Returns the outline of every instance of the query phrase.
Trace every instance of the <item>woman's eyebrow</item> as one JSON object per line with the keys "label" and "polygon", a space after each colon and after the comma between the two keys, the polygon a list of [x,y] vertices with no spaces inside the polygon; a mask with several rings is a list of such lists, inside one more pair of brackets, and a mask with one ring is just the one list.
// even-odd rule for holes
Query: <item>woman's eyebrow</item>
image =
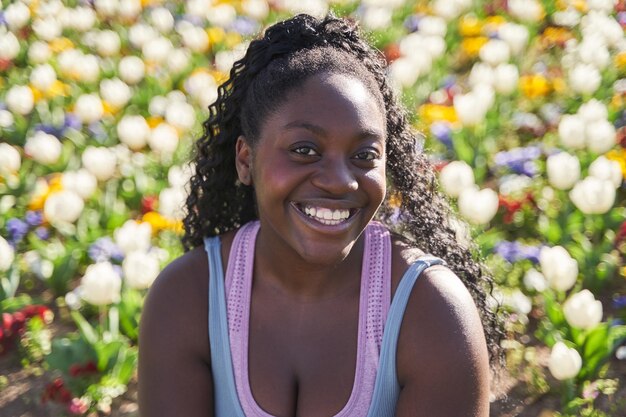
{"label": "woman's eyebrow", "polygon": [[[303,129],[308,130],[315,134],[324,138],[328,137],[328,133],[323,127],[313,124],[309,122],[296,120],[289,123],[283,126],[283,129],[288,130],[299,129]],[[356,136],[361,140],[368,139],[384,139],[384,134],[377,130],[373,129],[365,128],[360,131]]]}

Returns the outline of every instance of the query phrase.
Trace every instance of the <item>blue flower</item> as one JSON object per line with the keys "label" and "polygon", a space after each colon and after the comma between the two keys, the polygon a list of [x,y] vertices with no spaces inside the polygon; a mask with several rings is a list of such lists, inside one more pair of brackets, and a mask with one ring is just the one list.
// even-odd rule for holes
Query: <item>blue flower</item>
{"label": "blue flower", "polygon": [[29,226],[34,227],[40,226],[43,222],[43,215],[41,211],[27,211],[25,215],[25,218],[26,222]]}
{"label": "blue flower", "polygon": [[48,229],[45,227],[37,227],[34,232],[37,237],[42,240],[48,240],[49,236],[50,238],[50,233]]}
{"label": "blue flower", "polygon": [[431,134],[447,147],[452,149],[452,130],[447,122],[434,122],[430,128]]}
{"label": "blue flower", "polygon": [[258,31],[259,25],[257,21],[253,19],[246,17],[240,16],[233,21],[231,25],[231,29],[236,32],[244,36],[246,36],[254,34]]}
{"label": "blue flower", "polygon": [[420,17],[417,15],[411,15],[406,18],[404,22],[404,26],[408,32],[412,33],[418,30]]}
{"label": "blue flower", "polygon": [[541,248],[536,246],[531,246],[522,244],[516,241],[499,241],[494,248],[494,252],[510,263],[512,263],[523,260],[529,260],[535,264],[539,262],[539,255]]}
{"label": "blue flower", "polygon": [[619,296],[615,296],[613,299],[613,304],[614,308],[619,309],[626,308],[626,295],[623,295]]}
{"label": "blue flower", "polygon": [[111,260],[116,261],[121,261],[124,257],[124,255],[120,248],[114,243],[110,237],[103,237],[98,239],[89,247],[88,252],[89,257],[95,262],[102,262]]}
{"label": "blue flower", "polygon": [[519,148],[515,148],[508,151],[502,151],[497,153],[494,157],[494,161],[497,167],[502,167],[507,168],[518,174],[525,175],[531,177],[537,175],[538,171],[535,161],[542,154],[541,149],[537,146],[528,146],[530,147]]}
{"label": "blue flower", "polygon": [[26,222],[17,218],[12,218],[7,221],[6,226],[7,231],[9,235],[9,238],[14,245],[21,241],[28,232],[30,226]]}

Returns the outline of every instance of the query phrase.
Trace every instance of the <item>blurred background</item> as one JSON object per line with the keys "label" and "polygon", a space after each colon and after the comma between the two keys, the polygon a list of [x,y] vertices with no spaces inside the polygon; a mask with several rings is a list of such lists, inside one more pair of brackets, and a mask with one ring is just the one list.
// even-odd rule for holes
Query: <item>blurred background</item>
{"label": "blurred background", "polygon": [[626,412],[626,219],[624,179],[626,172],[626,2],[614,0],[362,0],[189,0],[0,0],[0,354],[0,416],[137,415],[136,396],[137,331],[145,293],[161,269],[181,253],[182,208],[191,171],[187,163],[194,139],[199,136],[218,87],[252,38],[267,25],[300,12],[321,16],[329,11],[358,20],[371,43],[381,50],[389,63],[389,75],[416,128],[424,134],[424,146],[437,165],[442,189],[465,222],[455,222],[459,241],[476,240],[497,282],[493,302],[505,307],[507,367],[493,384],[492,416],[623,416]]}

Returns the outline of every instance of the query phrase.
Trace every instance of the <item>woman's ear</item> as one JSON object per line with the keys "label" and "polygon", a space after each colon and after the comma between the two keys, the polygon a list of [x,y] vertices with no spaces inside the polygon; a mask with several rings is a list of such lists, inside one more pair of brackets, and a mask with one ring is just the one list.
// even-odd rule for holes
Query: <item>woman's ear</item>
{"label": "woman's ear", "polygon": [[242,184],[250,186],[252,185],[252,178],[251,174],[252,166],[252,150],[246,138],[242,135],[237,138],[236,147],[236,155],[235,162],[239,180]]}

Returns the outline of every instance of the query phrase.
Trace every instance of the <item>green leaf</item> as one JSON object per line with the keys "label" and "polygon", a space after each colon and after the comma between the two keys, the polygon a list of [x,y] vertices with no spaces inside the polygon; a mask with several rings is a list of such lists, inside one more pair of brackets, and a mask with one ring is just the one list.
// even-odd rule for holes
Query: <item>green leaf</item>
{"label": "green leaf", "polygon": [[98,341],[98,337],[95,330],[81,314],[77,311],[72,311],[71,314],[72,317],[86,341],[93,345]]}

